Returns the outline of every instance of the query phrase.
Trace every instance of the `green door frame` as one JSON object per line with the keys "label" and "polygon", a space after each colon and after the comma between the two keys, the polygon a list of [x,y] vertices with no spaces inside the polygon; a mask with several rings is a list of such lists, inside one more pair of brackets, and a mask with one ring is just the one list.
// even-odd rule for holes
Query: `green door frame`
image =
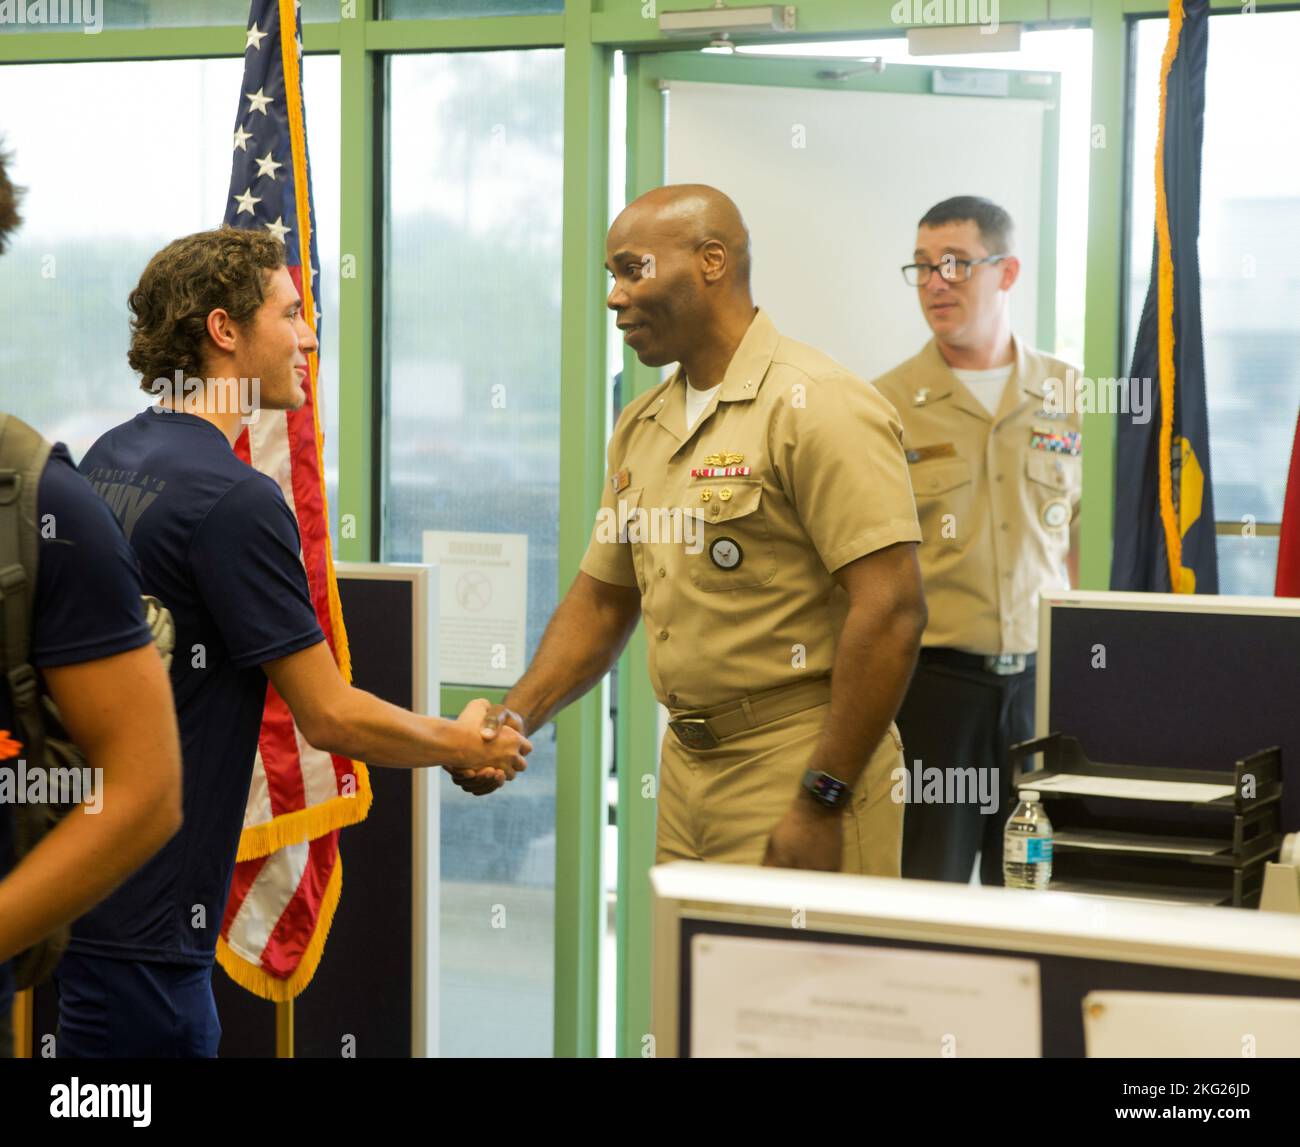
{"label": "green door frame", "polygon": [[[608,71],[613,50],[627,51],[630,86],[650,51],[679,51],[688,44],[659,34],[655,13],[706,6],[699,0],[568,0],[565,14],[388,21],[374,17],[374,0],[341,0],[341,18],[304,26],[305,51],[340,54],[342,203],[340,252],[356,256],[356,277],[340,283],[340,514],[355,515],[340,541],[339,556],[348,560],[374,560],[379,552],[376,353],[377,233],[374,206],[382,200],[375,141],[382,115],[377,73],[385,53],[551,47],[565,50],[565,147],[562,334],[560,592],[565,591],[581,557],[602,474],[604,378],[604,320],[599,270],[603,260],[604,172],[608,170]],[[1091,377],[1116,375],[1127,352],[1120,344],[1126,137],[1125,111],[1129,20],[1163,13],[1163,0],[1000,0],[1001,23],[1090,25],[1093,32],[1092,122],[1095,136],[1090,173],[1085,369]],[[605,809],[599,795],[602,723],[595,692],[558,721],[556,928],[555,1055],[595,1055],[599,941],[604,919],[599,850]],[[88,36],[78,29],[0,34],[0,64],[237,57],[244,51],[244,25],[112,29]],[[1108,415],[1085,415],[1084,483],[1090,511],[1082,517],[1082,582],[1089,589],[1108,583],[1113,483],[1113,424]],[[797,0],[798,40],[838,40],[900,34],[904,28],[892,20],[893,0]],[[629,810],[654,774],[655,713],[620,708],[620,811]],[[620,963],[619,1054],[648,1055],[648,1016],[636,1002],[649,992],[649,947],[627,951]],[[646,152],[662,145],[662,109],[642,99],[628,132],[629,198],[649,188],[635,174],[652,171]],[[644,872],[653,858],[653,825],[642,814],[621,832],[620,885],[629,888],[628,872]],[[649,695],[644,645],[639,633],[622,662],[619,691]],[[455,712],[462,698],[501,692],[453,686],[443,690],[442,709]],[[619,904],[621,936],[640,909]],[[1240,0],[1211,0],[1215,12],[1240,12]],[[1258,10],[1294,7],[1294,0],[1255,0]],[[629,394],[644,387],[646,379],[629,373]],[[793,37],[773,35],[743,42],[779,42]]]}
{"label": "green door frame", "polygon": [[[619,893],[617,907],[617,1054],[629,1057],[645,1055],[651,1047],[651,895],[648,874],[654,862],[656,802],[654,798],[658,750],[658,706],[650,686],[643,635],[640,630],[619,664],[618,783]],[[824,60],[723,56],[689,52],[640,52],[627,56],[627,194],[628,200],[663,182],[666,156],[664,89],[673,81],[864,92],[930,95],[934,66],[889,64],[882,72],[865,71],[836,80],[820,77]],[[1029,82],[1023,73],[1011,69],[1007,98],[1037,100],[1047,104],[1043,122],[1042,210],[1039,243],[1038,345],[1051,347],[1055,340],[1055,265],[1059,122],[1059,75],[1037,72]],[[642,365],[631,350],[625,347],[623,367],[627,400],[658,384],[660,371]],[[988,73],[988,68],[943,69],[949,71]]]}

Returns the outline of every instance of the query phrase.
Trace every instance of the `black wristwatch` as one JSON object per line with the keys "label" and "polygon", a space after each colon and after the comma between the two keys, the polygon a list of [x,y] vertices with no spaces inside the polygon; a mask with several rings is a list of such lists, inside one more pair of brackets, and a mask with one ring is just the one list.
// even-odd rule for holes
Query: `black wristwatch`
{"label": "black wristwatch", "polygon": [[830,810],[842,809],[847,805],[851,795],[851,786],[825,772],[809,769],[804,776],[802,785],[819,804]]}

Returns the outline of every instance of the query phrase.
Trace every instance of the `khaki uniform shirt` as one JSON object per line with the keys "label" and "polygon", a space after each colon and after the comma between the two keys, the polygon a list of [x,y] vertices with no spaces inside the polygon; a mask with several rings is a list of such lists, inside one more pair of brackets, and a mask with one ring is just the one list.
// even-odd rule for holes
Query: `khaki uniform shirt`
{"label": "khaki uniform shirt", "polygon": [[896,415],[876,390],[818,351],[781,336],[760,308],[731,361],[720,388],[691,432],[686,426],[683,370],[630,403],[622,413],[608,446],[608,474],[599,514],[581,569],[600,581],[639,588],[648,641],[650,677],[659,701],[677,711],[706,708],[831,672],[848,598],[830,574],[851,561],[895,543],[921,539]]}
{"label": "khaki uniform shirt", "polygon": [[[1071,367],[1014,339],[1015,365],[995,417],[951,371],[933,339],[921,352],[876,380],[875,385],[898,410],[923,534],[919,555],[930,619],[922,643],[979,654],[1028,653],[1037,650],[1039,590],[1066,587],[1063,566],[1069,547],[1070,523],[1077,512],[1081,493],[1081,416],[1061,401]],[[1057,379],[1053,400],[1043,383]]]}

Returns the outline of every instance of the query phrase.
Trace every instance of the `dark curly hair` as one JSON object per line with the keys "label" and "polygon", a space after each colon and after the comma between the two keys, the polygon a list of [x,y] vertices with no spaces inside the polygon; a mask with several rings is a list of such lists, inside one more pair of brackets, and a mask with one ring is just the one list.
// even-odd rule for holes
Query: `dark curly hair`
{"label": "dark curly hair", "polygon": [[177,369],[187,377],[201,375],[207,339],[206,321],[213,309],[224,309],[237,324],[249,324],[265,298],[267,274],[286,264],[284,244],[271,233],[224,227],[192,234],[173,242],[153,256],[127,301],[132,315],[128,363],[141,377],[140,388],[153,393],[156,379],[170,378]]}
{"label": "dark curly hair", "polygon": [[0,147],[0,255],[6,251],[10,234],[18,228],[22,221],[18,211],[18,206],[23,192],[10,181],[6,168],[11,157]]}

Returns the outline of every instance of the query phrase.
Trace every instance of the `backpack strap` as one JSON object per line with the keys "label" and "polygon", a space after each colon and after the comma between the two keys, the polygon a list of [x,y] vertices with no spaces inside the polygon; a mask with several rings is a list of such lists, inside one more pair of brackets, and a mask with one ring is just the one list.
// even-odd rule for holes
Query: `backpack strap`
{"label": "backpack strap", "polygon": [[29,661],[31,633],[38,565],[37,490],[52,446],[28,425],[10,414],[0,414],[0,668],[8,686],[28,759],[38,761],[43,758],[44,726],[39,709],[38,678]]}

